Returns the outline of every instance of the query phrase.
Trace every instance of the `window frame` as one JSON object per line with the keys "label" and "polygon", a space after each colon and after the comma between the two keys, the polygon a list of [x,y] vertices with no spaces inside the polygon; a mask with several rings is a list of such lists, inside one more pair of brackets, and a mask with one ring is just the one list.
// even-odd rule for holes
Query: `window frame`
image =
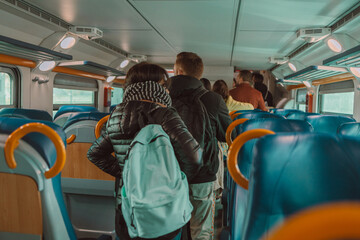
{"label": "window frame", "polygon": [[[73,105],[80,106],[89,106],[93,107],[98,108],[99,87],[98,80],[90,78],[79,77],[66,74],[57,74],[54,78],[54,82],[53,89],[58,88],[56,89],[60,89],[77,90],[90,91],[94,92],[94,103],[92,104],[54,104],[54,97],[52,101],[53,105],[53,111],[58,111],[61,106]],[[76,79],[84,79],[84,81],[92,81],[96,82],[96,88],[92,87],[87,88],[85,87],[81,87],[65,85],[59,85],[55,83],[55,80],[57,76],[62,76],[68,78],[65,80],[69,81],[73,81],[76,82]],[[54,95],[54,89],[53,91],[53,97]]]}
{"label": "window frame", "polygon": [[20,76],[19,71],[15,68],[10,67],[2,65],[0,65],[0,71],[1,73],[5,73],[10,75],[10,80],[13,86],[12,91],[12,100],[13,100],[12,104],[8,105],[0,105],[0,108],[18,108],[20,102],[20,93],[19,95],[20,90],[20,86],[19,82],[20,80]]}
{"label": "window frame", "polygon": [[[353,113],[351,114],[342,113],[328,112],[322,112],[322,103],[323,105],[322,95],[326,94],[339,93],[346,93],[353,92],[354,94],[354,101],[353,105],[355,102],[355,85],[353,80],[346,80],[341,82],[329,83],[331,84],[335,84],[342,85],[340,84],[346,85],[347,82],[352,82],[353,86],[354,87],[348,87],[333,89],[322,90],[321,87],[321,86],[330,85],[328,84],[324,84],[319,86],[318,94],[317,98],[318,102],[318,111],[320,114],[333,115],[339,115],[353,117],[354,113],[354,105],[353,108]],[[335,86],[337,85],[332,85]]]}
{"label": "window frame", "polygon": [[[295,109],[300,110],[299,107],[300,104],[304,104],[306,107],[306,98],[305,96],[305,101],[298,101],[299,90],[300,91],[306,90],[305,91],[307,94],[307,90],[308,92],[307,88],[300,88],[296,90],[295,99]],[[304,95],[306,96],[306,94]]]}

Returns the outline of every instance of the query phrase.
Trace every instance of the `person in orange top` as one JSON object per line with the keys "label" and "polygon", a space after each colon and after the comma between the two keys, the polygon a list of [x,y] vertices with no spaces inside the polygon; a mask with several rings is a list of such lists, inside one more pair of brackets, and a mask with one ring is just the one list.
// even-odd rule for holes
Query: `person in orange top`
{"label": "person in orange top", "polygon": [[252,74],[251,72],[246,70],[241,70],[236,79],[236,87],[233,89],[229,91],[231,97],[235,100],[240,102],[244,102],[251,103],[254,107],[256,109],[260,109],[264,111],[268,111],[265,105],[264,100],[262,96],[262,93],[257,90],[253,88],[253,83]]}

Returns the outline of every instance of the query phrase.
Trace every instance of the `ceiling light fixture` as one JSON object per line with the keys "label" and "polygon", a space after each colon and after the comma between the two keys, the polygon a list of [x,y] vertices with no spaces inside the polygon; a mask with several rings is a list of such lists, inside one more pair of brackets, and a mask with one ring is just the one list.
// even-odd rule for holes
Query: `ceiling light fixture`
{"label": "ceiling light fixture", "polygon": [[355,76],[360,78],[360,68],[358,67],[350,67],[350,70]]}
{"label": "ceiling light fixture", "polygon": [[44,72],[52,70],[55,66],[56,65],[55,61],[46,61],[42,62],[39,66],[39,70]]}
{"label": "ceiling light fixture", "polygon": [[76,39],[74,37],[70,36],[69,36],[65,38],[61,41],[60,46],[63,49],[67,49],[71,48],[75,45],[76,41]]}
{"label": "ceiling light fixture", "polygon": [[292,63],[290,62],[288,62],[288,65],[290,69],[294,72],[298,71],[297,70],[296,66]]}
{"label": "ceiling light fixture", "polygon": [[124,68],[128,65],[130,61],[127,59],[126,59],[122,61],[120,65],[120,68]]}
{"label": "ceiling light fixture", "polygon": [[108,77],[107,77],[106,81],[109,83],[113,81],[115,78],[115,76],[110,76]]}
{"label": "ceiling light fixture", "polygon": [[326,40],[326,43],[327,45],[330,49],[331,50],[336,53],[339,53],[343,51],[343,47],[342,45],[337,39],[333,38],[330,38]]}

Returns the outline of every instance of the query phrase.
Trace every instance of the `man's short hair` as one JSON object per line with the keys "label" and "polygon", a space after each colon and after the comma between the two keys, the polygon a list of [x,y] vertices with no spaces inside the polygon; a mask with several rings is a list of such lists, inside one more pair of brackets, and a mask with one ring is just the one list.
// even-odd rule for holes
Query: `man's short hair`
{"label": "man's short hair", "polygon": [[263,75],[262,75],[258,73],[253,73],[253,81],[256,83],[263,83],[264,79]]}
{"label": "man's short hair", "polygon": [[204,67],[202,59],[196,54],[192,52],[182,52],[177,55],[177,56],[175,64],[179,68],[184,72],[184,74],[195,78],[200,79],[202,75]]}
{"label": "man's short hair", "polygon": [[252,85],[253,85],[252,74],[250,71],[246,70],[241,70],[239,73],[239,78],[242,78],[244,82],[248,82]]}

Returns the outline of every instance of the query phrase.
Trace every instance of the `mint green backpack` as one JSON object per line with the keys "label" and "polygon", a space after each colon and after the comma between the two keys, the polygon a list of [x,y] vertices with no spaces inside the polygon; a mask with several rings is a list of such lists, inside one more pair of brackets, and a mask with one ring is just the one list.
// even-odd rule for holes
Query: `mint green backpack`
{"label": "mint green backpack", "polygon": [[184,226],[191,219],[191,212],[193,208],[189,199],[189,190],[186,175],[181,171],[168,135],[164,131],[160,125],[151,124],[143,127],[132,142],[128,151],[123,172],[123,186],[121,190],[121,195],[122,199],[121,210],[127,225],[130,237],[155,238],[172,232]]}

